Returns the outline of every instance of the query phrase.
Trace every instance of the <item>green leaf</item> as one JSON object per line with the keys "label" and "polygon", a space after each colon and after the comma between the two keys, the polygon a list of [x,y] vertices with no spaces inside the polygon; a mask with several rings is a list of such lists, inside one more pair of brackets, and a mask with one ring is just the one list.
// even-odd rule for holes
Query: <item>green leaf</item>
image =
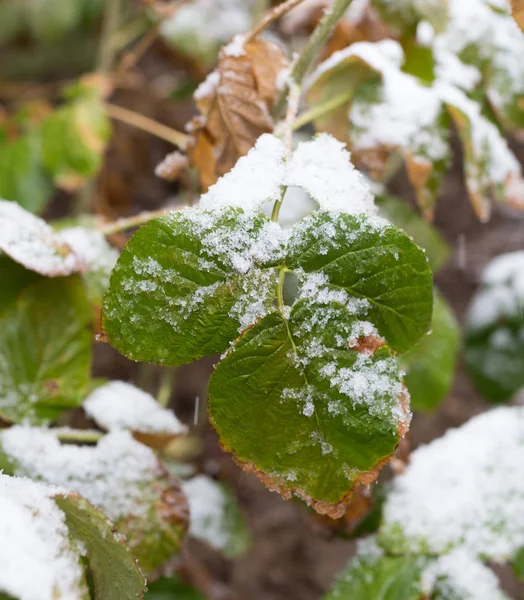
{"label": "green leaf", "polygon": [[33,271],[26,269],[3,253],[0,253],[0,314],[6,310],[16,299],[23,290],[30,285],[43,278]]}
{"label": "green leaf", "polygon": [[516,554],[512,562],[513,571],[515,575],[519,581],[524,581],[524,548],[522,546]]}
{"label": "green leaf", "polygon": [[93,577],[95,593],[95,600],[130,600],[143,598],[145,590],[145,579],[136,565],[130,550],[121,537],[115,533],[114,528],[105,515],[84,499],[73,493],[69,493],[65,496],[57,495],[54,499],[58,507],[64,512],[66,519],[66,524],[73,539],[82,544],[85,549],[91,572]]}
{"label": "green leaf", "polygon": [[426,596],[422,590],[421,581],[424,561],[416,557],[393,557],[380,555],[370,556],[360,555],[351,562],[325,596],[323,600],[423,600]]}
{"label": "green leaf", "polygon": [[227,208],[215,211],[192,209],[175,212],[151,221],[136,233],[123,251],[111,276],[110,287],[104,302],[103,327],[111,344],[120,352],[132,359],[167,365],[185,364],[211,354],[224,351],[239,332],[269,310],[275,297],[277,279],[273,268],[281,257],[278,226],[269,222],[262,214],[247,214],[238,209]]}
{"label": "green leaf", "polygon": [[4,420],[18,422],[23,420],[36,424],[46,423],[55,420],[66,409],[80,405],[88,383],[91,364],[91,337],[88,327],[91,320],[91,312],[85,297],[85,290],[79,277],[71,277],[63,279],[44,279],[30,286],[19,295],[15,303],[8,307],[0,318],[0,415]]}
{"label": "green leaf", "polygon": [[81,186],[86,180],[96,175],[102,164],[103,154],[110,135],[110,125],[105,113],[101,100],[95,97],[90,97],[83,99],[79,99],[60,107],[51,113],[43,122],[41,128],[43,165],[58,186],[70,190],[74,190]]}
{"label": "green leaf", "polygon": [[343,305],[334,303],[317,307],[302,300],[292,310],[290,320],[286,321],[280,313],[272,313],[244,332],[227,356],[218,365],[211,379],[209,406],[211,420],[221,439],[222,446],[231,451],[246,470],[252,470],[270,487],[289,497],[292,492],[301,497],[318,511],[336,516],[343,514],[348,493],[357,481],[369,479],[371,471],[392,454],[404,430],[406,417],[402,404],[402,384],[396,363],[384,346],[371,355],[347,349],[347,339],[342,336],[358,323]]}
{"label": "green leaf", "polygon": [[449,246],[436,227],[435,227],[422,218],[403,201],[399,197],[389,196],[377,196],[375,200],[381,215],[397,227],[403,229],[413,240],[417,244],[425,250],[431,267],[434,272],[438,271],[446,262],[450,255],[451,251]]}
{"label": "green leaf", "polygon": [[7,474],[24,477],[74,490],[94,504],[110,518],[121,535],[125,535],[133,554],[144,573],[149,574],[162,567],[165,562],[178,553],[185,536],[188,524],[188,507],[178,479],[169,475],[152,450],[138,442],[127,431],[116,431],[103,437],[96,446],[73,446],[60,443],[51,429],[29,428],[25,426],[14,426],[0,433],[0,468]]}
{"label": "green leaf", "polygon": [[51,196],[51,185],[42,168],[40,140],[37,130],[33,130],[12,141],[0,140],[0,197],[17,202],[29,211],[38,213],[44,208]]}
{"label": "green leaf", "polygon": [[145,596],[145,600],[205,600],[205,597],[198,591],[192,587],[184,583],[176,575],[168,578],[164,577],[148,585],[148,590]]}
{"label": "green leaf", "polygon": [[428,329],[432,312],[432,278],[425,254],[405,233],[388,224],[382,219],[344,214],[334,215],[326,212],[316,211],[296,225],[291,234],[286,265],[289,269],[301,271],[302,286],[307,285],[311,277],[329,293],[346,296],[354,312],[372,322],[393,350],[403,352],[412,347]]}
{"label": "green leaf", "polygon": [[416,410],[433,410],[448,393],[453,381],[459,344],[459,328],[451,308],[440,295],[435,295],[433,318],[430,332],[420,340],[418,344],[400,358],[400,362],[406,373],[404,381],[410,393],[412,408]]}

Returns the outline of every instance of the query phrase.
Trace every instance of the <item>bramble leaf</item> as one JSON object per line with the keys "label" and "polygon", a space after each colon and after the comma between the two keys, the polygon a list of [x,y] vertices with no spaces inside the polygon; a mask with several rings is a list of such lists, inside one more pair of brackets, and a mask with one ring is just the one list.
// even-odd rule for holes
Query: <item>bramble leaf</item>
{"label": "bramble leaf", "polygon": [[[211,379],[209,391],[210,417],[224,447],[232,452],[244,469],[254,471],[270,488],[277,489],[285,498],[295,492],[319,512],[337,516],[344,514],[346,497],[358,481],[372,481],[377,474],[369,473],[392,454],[408,422],[407,409],[404,405],[401,378],[395,361],[385,347],[361,353],[347,348],[348,331],[354,327],[358,339],[359,323],[342,304],[331,303],[327,306],[313,306],[302,300],[294,307],[288,321],[279,313],[273,312],[243,333],[227,356],[218,365]],[[365,340],[371,348],[381,346],[376,337]]]}
{"label": "bramble leaf", "polygon": [[435,295],[433,318],[430,331],[410,350],[399,358],[400,363],[406,373],[404,380],[411,397],[411,407],[416,410],[433,410],[448,392],[453,381],[459,344],[459,328],[451,308],[440,295]]}
{"label": "bramble leaf", "polygon": [[219,211],[192,209],[175,212],[151,221],[136,233],[123,251],[113,272],[104,304],[103,326],[109,340],[119,351],[134,360],[143,360],[164,365],[183,364],[226,349],[239,332],[270,310],[275,294],[277,279],[272,266],[278,264],[282,254],[279,229],[277,225],[268,221],[262,214],[248,214],[238,209],[227,208]]}
{"label": "bramble leaf", "polygon": [[43,278],[33,271],[26,269],[6,255],[0,252],[0,314],[6,310],[16,299],[21,292],[30,285]]}
{"label": "bramble leaf", "polygon": [[54,498],[55,503],[64,512],[66,524],[71,538],[81,544],[85,549],[87,559],[93,579],[95,600],[103,600],[109,598],[116,600],[139,600],[143,597],[145,590],[145,579],[135,563],[132,553],[122,537],[118,537],[112,524],[103,513],[83,498],[72,492],[65,495],[57,494]]}
{"label": "bramble leaf", "polygon": [[379,218],[344,214],[333,215],[327,212],[317,211],[299,222],[292,231],[285,265],[297,273],[306,286],[311,284],[311,277],[316,286],[328,293],[338,294],[339,301],[352,303],[353,314],[357,314],[372,322],[393,350],[401,352],[406,351],[413,346],[427,330],[431,319],[432,305],[432,278],[425,254],[405,233]]}
{"label": "bramble leaf", "polygon": [[81,280],[74,276],[66,279],[44,279],[26,288],[0,317],[0,416],[7,421],[18,422],[24,420],[37,425],[55,420],[65,410],[80,404],[85,393],[90,373],[92,348],[89,328],[91,312]]}
{"label": "bramble leaf", "polygon": [[176,598],[176,600],[205,600],[205,597],[198,591],[194,588],[184,583],[175,575],[168,578],[166,577],[161,578],[148,585],[148,590],[145,596],[145,600],[172,600]]}

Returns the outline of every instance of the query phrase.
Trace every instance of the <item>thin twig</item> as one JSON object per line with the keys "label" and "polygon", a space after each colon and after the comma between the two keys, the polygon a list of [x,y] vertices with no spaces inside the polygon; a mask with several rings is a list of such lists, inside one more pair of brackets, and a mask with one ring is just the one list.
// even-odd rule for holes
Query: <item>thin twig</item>
{"label": "thin twig", "polygon": [[245,43],[250,41],[257,37],[258,35],[272,23],[303,2],[305,0],[287,0],[287,1],[271,9],[262,19],[245,37]]}
{"label": "thin twig", "polygon": [[105,235],[109,235],[137,227],[146,223],[153,218],[167,214],[173,210],[178,210],[184,207],[176,207],[169,209],[161,209],[154,211],[143,212],[131,217],[118,219],[118,220],[99,227],[99,231]]}
{"label": "thin twig", "polygon": [[298,116],[294,122],[293,127],[295,131],[307,124],[317,119],[325,116],[333,112],[350,101],[354,95],[354,90],[352,89],[351,91],[342,93],[334,97],[322,104],[314,106],[300,114]]}
{"label": "thin twig", "polygon": [[112,39],[120,24],[122,5],[122,0],[106,0],[103,21],[100,45],[99,64],[99,71],[103,73],[109,73],[113,67],[114,55]]}
{"label": "thin twig", "polygon": [[149,133],[170,143],[183,149],[186,148],[191,138],[186,134],[164,125],[143,115],[116,105],[105,103],[105,108],[106,114],[111,118],[120,121]]}
{"label": "thin twig", "polygon": [[[301,86],[307,72],[322,47],[329,38],[333,31],[339,19],[343,16],[352,0],[334,0],[333,6],[326,10],[321,20],[313,32],[308,42],[293,65],[291,72],[289,76],[289,81],[293,81],[297,85]],[[289,82],[282,91],[275,107],[275,112],[277,115],[282,113],[284,108],[288,92]]]}

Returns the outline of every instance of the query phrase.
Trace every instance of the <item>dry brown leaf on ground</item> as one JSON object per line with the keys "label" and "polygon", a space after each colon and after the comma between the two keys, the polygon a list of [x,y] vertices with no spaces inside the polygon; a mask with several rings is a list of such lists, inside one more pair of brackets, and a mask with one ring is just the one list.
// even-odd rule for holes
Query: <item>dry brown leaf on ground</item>
{"label": "dry brown leaf on ground", "polygon": [[511,0],[512,13],[515,20],[519,26],[524,33],[524,0]]}
{"label": "dry brown leaf on ground", "polygon": [[201,115],[191,121],[191,129],[194,136],[194,144],[189,153],[191,161],[199,170],[202,187],[204,191],[221,176],[229,171],[240,157],[246,154],[254,145],[257,138],[264,133],[272,131],[274,124],[269,111],[278,94],[277,81],[280,72],[288,66],[287,58],[278,46],[266,40],[258,38],[247,43],[239,50],[239,44],[235,41],[221,51],[217,67],[195,93],[194,98]]}

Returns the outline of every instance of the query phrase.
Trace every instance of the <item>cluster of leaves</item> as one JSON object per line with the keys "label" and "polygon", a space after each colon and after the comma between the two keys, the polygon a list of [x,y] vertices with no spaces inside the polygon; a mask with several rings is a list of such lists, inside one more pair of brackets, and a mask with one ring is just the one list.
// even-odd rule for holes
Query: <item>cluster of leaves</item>
{"label": "cluster of leaves", "polygon": [[[171,414],[157,405],[155,399],[127,384],[105,384],[91,380],[92,342],[102,292],[107,287],[110,273],[117,256],[99,231],[78,225],[54,230],[42,220],[12,202],[0,201],[0,274],[2,281],[0,292],[0,417],[7,428],[0,430],[0,470],[5,476],[20,477],[78,492],[82,497],[67,492],[66,498],[57,497],[56,503],[64,512],[72,536],[83,535],[97,598],[140,598],[143,592],[143,574],[150,576],[179,551],[188,529],[188,501],[180,482],[161,461],[154,448],[162,449],[185,429]],[[244,551],[248,540],[231,497],[220,489],[214,492],[214,507],[206,506],[205,498],[209,488],[188,495],[190,504],[194,501],[205,524],[195,534],[214,544],[220,550],[234,554]],[[84,439],[82,432],[53,426],[57,422],[66,423],[70,409],[81,407],[107,434],[95,432],[96,446],[77,447],[58,441]],[[126,414],[137,395],[135,402],[145,403],[150,417],[161,423],[156,429]],[[216,544],[207,530],[221,533]],[[95,540],[98,531],[108,542]],[[113,415],[119,405],[122,414]],[[130,570],[137,575],[122,575]],[[88,430],[85,440],[91,444]],[[103,529],[112,530],[109,537]]]}
{"label": "cluster of leaves", "polygon": [[388,179],[403,159],[423,213],[428,218],[432,217],[438,192],[449,161],[449,125],[452,120],[462,142],[467,189],[475,210],[482,221],[490,217],[490,197],[517,207],[521,207],[522,172],[499,129],[519,135],[523,121],[521,106],[524,89],[524,73],[519,58],[524,47],[522,36],[509,11],[485,0],[476,0],[465,3],[460,0],[408,1],[396,3],[374,0],[368,10],[378,12],[383,20],[384,30],[391,39],[353,44],[329,57],[310,78],[308,97],[318,130],[342,133],[352,149],[354,159],[378,181]]}
{"label": "cluster of leaves", "polygon": [[106,84],[104,80],[95,76],[87,76],[64,90],[65,102],[55,109],[43,103],[27,105],[17,113],[0,123],[0,197],[15,201],[28,210],[38,213],[45,207],[51,196],[54,185],[74,192],[96,174],[101,167],[103,155],[110,133],[110,126],[102,104]]}

